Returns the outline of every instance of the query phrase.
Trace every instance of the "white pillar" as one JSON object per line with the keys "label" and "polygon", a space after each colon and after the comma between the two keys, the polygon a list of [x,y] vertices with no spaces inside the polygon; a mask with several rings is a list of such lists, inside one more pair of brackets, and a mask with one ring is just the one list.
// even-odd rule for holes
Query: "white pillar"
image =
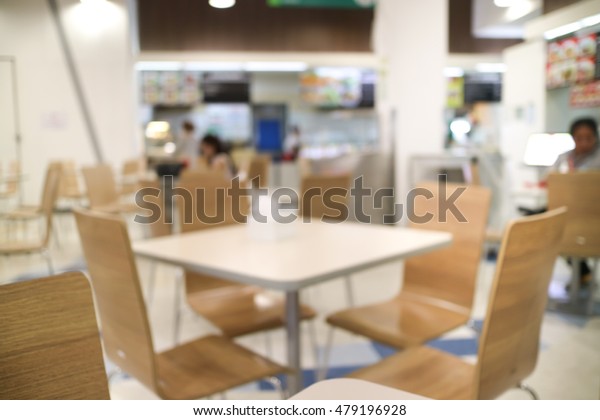
{"label": "white pillar", "polygon": [[447,0],[421,0],[417,1],[393,0],[379,0],[377,4],[373,34],[373,47],[383,66],[381,81],[378,92],[378,111],[380,115],[384,149],[393,147],[395,155],[395,177],[397,202],[403,202],[409,189],[409,167],[410,157],[416,154],[439,153],[443,150],[445,129],[443,115],[446,88],[443,73],[448,54],[448,7]]}

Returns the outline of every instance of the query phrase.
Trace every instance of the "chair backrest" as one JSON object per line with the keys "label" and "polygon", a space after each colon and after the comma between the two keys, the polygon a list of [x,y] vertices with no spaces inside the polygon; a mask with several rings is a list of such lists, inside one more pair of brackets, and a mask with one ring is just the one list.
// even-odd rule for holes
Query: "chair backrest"
{"label": "chair backrest", "polygon": [[15,178],[10,180],[4,184],[4,194],[16,194],[18,190],[18,186],[20,182],[18,178],[21,174],[20,165],[18,161],[11,161],[9,165],[9,169],[6,176],[9,178]]}
{"label": "chair backrest", "polygon": [[[167,223],[166,211],[164,197],[164,193],[161,188],[159,181],[140,181],[139,185],[140,191],[144,191],[153,192],[150,194],[144,194],[143,199],[145,202],[153,204],[154,208],[159,211],[158,217],[151,223],[144,225],[148,228],[148,237],[156,238],[169,235],[173,233],[173,223]],[[141,211],[141,209],[136,212],[142,216],[150,216],[150,214]]]}
{"label": "chair backrest", "polygon": [[76,197],[81,194],[81,190],[79,184],[75,162],[68,160],[63,161],[55,161],[50,164],[56,165],[61,169],[60,180],[58,193],[58,197]]}
{"label": "chair backrest", "polygon": [[44,235],[42,239],[42,246],[47,247],[50,240],[52,228],[52,219],[56,202],[57,201],[62,170],[58,164],[50,164],[47,169],[42,192],[41,210],[46,220],[46,227]]}
{"label": "chair backrest", "polygon": [[269,185],[269,169],[272,159],[270,155],[264,154],[257,154],[252,157],[248,170],[248,174],[247,178],[252,184],[252,188],[267,188]]}
{"label": "chair backrest", "polygon": [[[174,201],[179,215],[180,232],[183,233],[205,229],[225,226],[237,223],[233,209],[237,207],[237,213],[246,214],[247,199],[243,198],[236,202],[228,193],[232,187],[232,182],[220,177],[216,177],[212,174],[205,174],[204,178],[197,175],[192,182],[180,181],[176,187],[188,192],[185,199],[175,190],[176,196]],[[207,219],[218,219],[218,223],[211,222]],[[197,216],[200,215],[207,218],[203,220]]]}
{"label": "chair backrest", "polygon": [[109,165],[103,164],[91,167],[84,167],[82,171],[85,183],[90,206],[91,208],[95,208],[114,204],[119,201],[119,197],[113,172]]}
{"label": "chair backrest", "polygon": [[[180,232],[183,233],[231,225],[237,223],[233,216],[234,204],[240,213],[244,215],[248,202],[245,197],[236,202],[227,193],[233,183],[221,177],[217,177],[207,173],[203,178],[199,176],[194,177],[193,182],[179,182],[178,187],[190,192],[191,201],[176,196],[175,204],[178,211]],[[185,289],[187,294],[202,292],[223,288],[231,288],[239,284],[202,274],[185,271]],[[219,223],[207,223],[197,218],[198,206],[202,208],[202,212],[210,217],[218,215],[223,221]],[[198,193],[203,194],[203,202],[200,202]],[[191,217],[191,223],[185,223],[190,221]]]}
{"label": "chair backrest", "polygon": [[526,217],[511,223],[505,233],[499,255],[479,348],[475,394],[477,399],[491,399],[514,387],[533,372],[537,361],[541,325],[547,301],[549,284],[567,221],[567,210],[563,208],[535,216]]}
{"label": "chair backrest", "polygon": [[110,399],[91,290],[88,281],[82,273],[68,273],[57,276],[0,286],[0,311],[2,318],[0,325],[0,399]]}
{"label": "chair backrest", "polygon": [[[334,207],[342,206],[348,206],[350,195],[351,174],[338,174],[336,175],[311,175],[303,177],[301,181],[300,212],[303,216],[331,220],[340,220],[348,216]],[[327,191],[333,189],[341,191],[346,191],[342,194],[336,194],[326,199]]]}
{"label": "chair backrest", "polygon": [[[455,184],[422,183],[419,187],[431,192],[433,198],[417,197],[414,204],[414,215],[420,217],[428,213],[434,216],[428,221],[419,224],[416,220],[411,221],[410,227],[421,229],[451,232],[454,240],[449,247],[418,257],[411,258],[405,262],[403,292],[450,302],[463,308],[469,314],[471,310],[484,241],[491,199],[491,192],[484,187]],[[456,207],[466,221],[461,222],[451,213],[442,208],[445,196],[448,200],[464,188],[463,192],[455,202]]]}
{"label": "chair backrest", "polygon": [[553,209],[565,206],[570,210],[560,251],[562,255],[585,258],[600,256],[600,171],[592,171],[566,174],[553,173],[548,176],[548,208]]}
{"label": "chair backrest", "polygon": [[138,274],[125,222],[118,217],[102,215],[92,211],[76,210],[75,215],[82,246],[95,296],[101,323],[102,339],[107,356],[124,371],[133,376],[156,392],[159,392],[156,382],[156,371],[153,345],[145,305],[140,287]]}
{"label": "chair backrest", "polygon": [[146,168],[146,162],[144,158],[139,158],[135,159],[128,160],[123,163],[122,170],[122,176],[141,176]]}

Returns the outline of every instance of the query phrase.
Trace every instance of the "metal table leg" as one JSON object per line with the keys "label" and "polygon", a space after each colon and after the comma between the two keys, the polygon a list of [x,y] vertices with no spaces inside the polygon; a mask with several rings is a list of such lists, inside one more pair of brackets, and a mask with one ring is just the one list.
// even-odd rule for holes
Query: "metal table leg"
{"label": "metal table leg", "polygon": [[302,388],[301,361],[300,319],[300,314],[299,291],[291,291],[286,293],[286,320],[287,340],[288,366],[292,372],[288,376],[288,392],[290,396],[297,394]]}
{"label": "metal table leg", "polygon": [[578,300],[580,279],[581,275],[581,258],[572,258],[571,262],[572,268],[572,279],[570,285],[570,301],[571,305],[576,306]]}

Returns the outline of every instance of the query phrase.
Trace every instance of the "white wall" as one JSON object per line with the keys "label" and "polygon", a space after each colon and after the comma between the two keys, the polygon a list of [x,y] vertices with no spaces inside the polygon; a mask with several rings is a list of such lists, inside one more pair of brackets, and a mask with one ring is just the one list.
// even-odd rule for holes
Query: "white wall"
{"label": "white wall", "polygon": [[[46,0],[1,0],[0,5],[0,55],[11,55],[17,57],[23,144],[23,170],[28,176],[26,187],[26,200],[34,202],[38,200],[44,172],[48,161],[56,159],[73,159],[80,165],[93,164],[95,159],[59,42],[58,36]],[[136,128],[132,59],[130,50],[128,18],[124,0],[112,0],[93,10],[75,0],[61,0],[59,4],[93,119],[105,158],[110,163],[117,165],[137,152],[139,143]]]}
{"label": "white wall", "polygon": [[[448,13],[447,0],[426,0],[414,1],[380,0],[377,7],[374,28],[374,49],[386,67],[383,71],[378,93],[378,108],[381,118],[381,127],[384,144],[391,146],[389,142],[393,138],[396,160],[395,173],[397,199],[403,202],[409,187],[409,158],[416,154],[438,153],[443,150],[445,128],[443,120],[446,88],[443,71],[448,55]],[[390,115],[396,114],[395,121]]]}

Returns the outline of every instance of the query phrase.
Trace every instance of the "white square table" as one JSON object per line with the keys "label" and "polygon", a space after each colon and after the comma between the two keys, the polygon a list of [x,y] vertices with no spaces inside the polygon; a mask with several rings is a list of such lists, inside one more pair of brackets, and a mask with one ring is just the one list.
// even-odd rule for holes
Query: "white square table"
{"label": "white square table", "polygon": [[132,247],[136,255],[165,263],[180,266],[191,271],[238,282],[282,291],[286,293],[285,312],[287,339],[288,365],[293,373],[289,376],[288,388],[292,395],[301,390],[300,359],[300,330],[299,291],[304,288],[385,263],[396,261],[435,250],[449,245],[453,239],[451,233],[405,228],[396,228],[378,225],[369,225],[347,222],[334,224],[311,219],[310,223],[297,222],[297,230],[294,236],[275,241],[251,239],[247,225],[236,225],[135,242]]}

